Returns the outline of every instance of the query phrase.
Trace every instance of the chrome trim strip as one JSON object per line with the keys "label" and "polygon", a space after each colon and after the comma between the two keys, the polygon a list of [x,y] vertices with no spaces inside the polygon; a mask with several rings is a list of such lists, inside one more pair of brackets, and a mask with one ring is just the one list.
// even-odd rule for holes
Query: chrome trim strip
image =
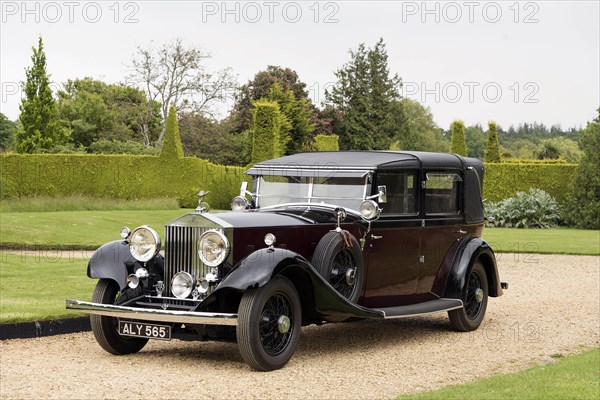
{"label": "chrome trim strip", "polygon": [[[276,205],[263,207],[262,206],[261,210],[273,210],[281,208],[290,207],[304,207],[311,208],[330,209],[335,210],[333,209],[340,207],[337,205],[325,203],[302,203],[298,202],[296,203],[284,203]],[[349,208],[344,208],[348,214],[352,214],[359,217],[362,217],[360,212],[354,210]]]}
{"label": "chrome trim strip", "polygon": [[118,318],[161,322],[215,325],[237,326],[238,322],[238,314],[222,313],[198,312],[172,310],[148,309],[88,302],[73,300],[66,300],[66,308],[90,314],[100,315]]}
{"label": "chrome trim strip", "polygon": [[207,213],[202,215],[204,216],[204,217],[215,223],[219,225],[223,228],[232,228],[234,227],[230,223],[226,222],[213,213]]}

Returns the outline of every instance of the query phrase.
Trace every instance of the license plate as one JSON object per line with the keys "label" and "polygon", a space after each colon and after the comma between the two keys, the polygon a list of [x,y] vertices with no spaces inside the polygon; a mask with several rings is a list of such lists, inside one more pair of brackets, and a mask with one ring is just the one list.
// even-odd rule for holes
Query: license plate
{"label": "license plate", "polygon": [[171,340],[171,326],[124,321],[119,321],[119,334],[126,336],[139,337],[162,340]]}

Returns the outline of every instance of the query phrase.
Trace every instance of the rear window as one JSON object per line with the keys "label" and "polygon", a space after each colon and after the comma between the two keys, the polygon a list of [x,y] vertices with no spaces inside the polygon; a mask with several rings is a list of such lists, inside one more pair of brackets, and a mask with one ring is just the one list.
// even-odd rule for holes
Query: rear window
{"label": "rear window", "polygon": [[426,174],[425,189],[425,214],[435,214],[454,215],[460,212],[459,194],[462,183],[462,179],[459,174],[452,172],[429,172]]}

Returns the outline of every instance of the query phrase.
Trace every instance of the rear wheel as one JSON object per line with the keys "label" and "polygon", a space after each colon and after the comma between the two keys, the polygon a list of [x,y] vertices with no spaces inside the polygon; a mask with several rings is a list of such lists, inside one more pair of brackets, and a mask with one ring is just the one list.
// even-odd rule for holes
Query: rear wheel
{"label": "rear wheel", "polygon": [[[97,341],[103,349],[112,354],[117,355],[124,355],[139,352],[146,344],[149,339],[139,338],[130,338],[119,335],[118,330],[118,319],[111,317],[91,314],[90,317],[91,328]],[[120,290],[116,282],[110,279],[100,279],[95,288],[92,298],[92,302],[104,304],[114,304]]]}
{"label": "rear wheel", "polygon": [[270,282],[258,289],[251,289],[245,292],[240,303],[238,311],[237,341],[240,352],[245,362],[253,368],[262,371],[269,371],[281,368],[289,361],[293,354],[300,334],[301,322],[301,307],[299,297],[293,284],[285,277],[279,275],[272,278]]}
{"label": "rear wheel", "polygon": [[448,313],[451,324],[455,330],[464,332],[474,330],[478,328],[482,321],[486,311],[488,299],[488,285],[487,276],[484,268],[479,260],[474,265],[469,275],[468,279],[467,286],[463,300],[463,307],[459,309],[450,311]]}

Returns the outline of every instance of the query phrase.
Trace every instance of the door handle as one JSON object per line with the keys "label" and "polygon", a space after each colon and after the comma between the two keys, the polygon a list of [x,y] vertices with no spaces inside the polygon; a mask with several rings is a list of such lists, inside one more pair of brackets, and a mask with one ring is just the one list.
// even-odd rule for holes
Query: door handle
{"label": "door handle", "polygon": [[377,240],[382,238],[384,236],[378,236],[371,234],[371,239],[373,240]]}

